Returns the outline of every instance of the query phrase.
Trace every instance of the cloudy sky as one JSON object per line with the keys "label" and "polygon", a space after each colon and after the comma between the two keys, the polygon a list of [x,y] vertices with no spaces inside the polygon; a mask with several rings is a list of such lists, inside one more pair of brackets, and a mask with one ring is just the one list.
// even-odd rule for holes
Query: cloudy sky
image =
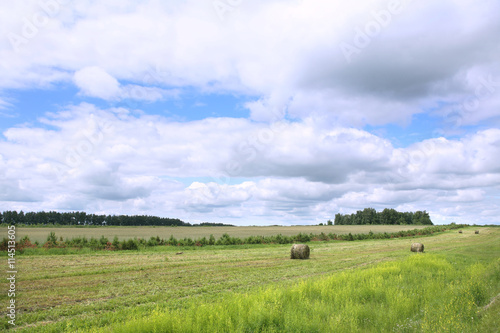
{"label": "cloudy sky", "polygon": [[174,217],[195,223],[204,221],[240,224],[316,224],[333,218],[336,213],[351,213],[366,207],[396,209],[402,211],[428,210],[434,223],[500,223],[500,2],[493,0],[356,1],[356,5],[336,0],[275,0],[93,1],[39,0],[33,1],[0,1],[0,210],[50,210],[113,214],[143,214]]}

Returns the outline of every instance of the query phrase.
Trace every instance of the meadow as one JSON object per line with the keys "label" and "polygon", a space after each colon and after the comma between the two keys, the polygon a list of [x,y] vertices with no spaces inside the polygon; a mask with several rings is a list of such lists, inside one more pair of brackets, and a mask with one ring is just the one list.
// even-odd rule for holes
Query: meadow
{"label": "meadow", "polygon": [[[167,246],[149,248],[138,251],[92,251],[85,249],[77,254],[18,255],[17,260],[19,271],[17,285],[18,318],[17,332],[230,332],[325,332],[382,331],[411,332],[430,331],[495,332],[500,325],[500,301],[490,302],[500,291],[500,228],[482,227],[478,235],[470,226],[460,234],[455,230],[429,236],[378,240],[310,242],[311,256],[310,260],[289,260],[289,245],[278,244],[194,247],[182,248]],[[412,242],[425,243],[425,253],[417,254],[408,251]],[[2,292],[2,305],[8,300]]]}
{"label": "meadow", "polygon": [[421,229],[429,226],[419,225],[382,225],[360,226],[322,226],[315,225],[311,226],[258,226],[228,227],[224,226],[212,227],[173,227],[169,226],[165,227],[159,226],[121,227],[117,226],[97,227],[76,227],[62,226],[58,227],[54,226],[38,227],[21,227],[17,228],[17,236],[19,239],[27,235],[32,242],[44,242],[51,231],[63,239],[75,237],[99,238],[103,236],[112,240],[116,235],[120,241],[136,237],[137,238],[148,239],[156,236],[166,239],[173,235],[176,239],[187,237],[195,239],[204,237],[208,238],[211,234],[218,238],[224,234],[228,234],[232,237],[267,236],[281,234],[287,236],[296,235],[300,233],[311,233],[316,234],[325,233],[348,234],[367,233],[371,231],[375,233],[389,233],[404,230]]}

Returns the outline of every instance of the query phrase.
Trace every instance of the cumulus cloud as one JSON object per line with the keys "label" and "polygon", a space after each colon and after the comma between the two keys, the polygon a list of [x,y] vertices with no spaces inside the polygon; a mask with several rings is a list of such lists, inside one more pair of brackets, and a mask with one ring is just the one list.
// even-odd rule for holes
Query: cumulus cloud
{"label": "cumulus cloud", "polygon": [[[499,82],[497,37],[500,33],[499,3],[489,2],[481,5],[469,0],[439,3],[431,2],[400,1],[396,10],[386,1],[361,1],[355,5],[334,1],[285,2],[273,1],[238,4],[236,9],[225,13],[223,21],[212,4],[189,1],[168,4],[151,1],[140,3],[110,3],[105,6],[91,1],[82,5],[61,5],[49,16],[38,3],[17,5],[2,12],[3,34],[14,33],[27,40],[17,52],[7,38],[3,41],[0,54],[9,65],[0,79],[0,88],[39,86],[66,81],[72,76],[81,93],[100,98],[137,98],[148,101],[165,97],[162,86],[178,88],[195,87],[203,91],[222,91],[244,93],[257,96],[255,103],[247,104],[254,119],[261,121],[273,120],[277,111],[289,110],[289,116],[303,119],[312,115],[324,116],[347,125],[401,123],[410,121],[412,115],[430,110],[446,119],[465,101],[475,96],[475,90],[480,82],[470,85],[470,79],[479,68],[495,82]],[[472,112],[463,112],[461,125],[498,117],[498,86],[489,96],[482,94],[481,106]],[[47,16],[47,22],[28,38],[23,37],[24,17],[29,21],[34,12]],[[345,44],[353,45],[358,51],[348,60],[340,47]],[[142,87],[141,97],[133,96],[134,85]],[[121,81],[134,82],[130,85],[119,85]]]}
{"label": "cumulus cloud", "polygon": [[122,85],[116,79],[101,68],[96,66],[86,67],[78,71],[74,75],[74,81],[76,85],[80,90],[80,93],[86,96],[99,98],[106,100],[119,100],[128,99],[152,102],[163,99],[167,97],[174,98],[179,95],[179,91],[175,89],[169,90],[163,89],[156,87],[151,87],[132,84]]}
{"label": "cumulus cloud", "polygon": [[[243,119],[217,118],[179,123],[160,116],[136,115],[116,109],[103,110],[88,104],[82,104],[54,114],[47,114],[43,122],[51,125],[51,129],[40,126],[11,128],[3,133],[6,139],[0,143],[2,174],[2,208],[7,209],[6,202],[12,202],[25,210],[52,209],[73,209],[115,212],[141,213],[145,211],[161,213],[166,206],[174,216],[195,220],[244,219],[248,224],[253,220],[311,222],[330,217],[337,211],[361,209],[367,206],[424,209],[445,217],[445,210],[466,205],[470,214],[483,214],[483,209],[500,188],[500,165],[495,157],[499,155],[500,130],[496,129],[484,130],[459,140],[441,138],[426,140],[406,148],[396,148],[388,141],[362,130],[350,128],[327,129],[312,122],[279,122],[272,126]],[[495,217],[491,214],[484,217],[485,221],[492,221]],[[496,210],[494,203],[488,210]]]}
{"label": "cumulus cloud", "polygon": [[93,66],[91,67],[86,67],[76,72],[74,76],[74,82],[83,94],[93,97],[96,97],[104,99],[112,99],[117,98],[120,91],[119,82],[105,71],[97,66]]}
{"label": "cumulus cloud", "polygon": [[[48,8],[44,2],[20,2],[0,4],[0,58],[0,116],[11,116],[16,105],[15,92],[76,87],[79,98],[94,97],[96,105],[83,103],[66,107],[64,103],[23,125],[6,127],[0,142],[1,182],[0,208],[89,210],[93,212],[167,214],[187,219],[239,221],[254,218],[263,222],[308,223],[331,217],[337,211],[345,212],[370,206],[381,208],[389,206],[404,210],[426,209],[443,223],[453,218],[465,222],[475,216],[482,216],[482,222],[495,222],[500,209],[494,201],[500,188],[499,142],[500,70],[499,63],[500,5],[492,0],[479,5],[471,0],[437,2],[427,1],[359,1],[354,4],[340,1],[314,0],[305,2],[271,1],[233,2],[232,9],[221,14],[210,1],[150,2],[119,1],[58,4]],[[249,118],[205,118],[197,120],[174,121],[125,104],[129,101],[155,102],[177,98],[190,93],[244,96],[241,106],[249,111]],[[381,135],[370,133],[370,127],[391,124],[406,126],[420,116],[435,119],[436,135],[401,146]],[[116,108],[103,109],[96,104],[109,101]]]}

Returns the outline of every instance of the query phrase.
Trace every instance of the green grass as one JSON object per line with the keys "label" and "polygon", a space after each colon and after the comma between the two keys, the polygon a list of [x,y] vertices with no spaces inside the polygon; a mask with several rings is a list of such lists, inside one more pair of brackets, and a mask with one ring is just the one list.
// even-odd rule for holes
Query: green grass
{"label": "green grass", "polygon": [[[197,331],[200,325],[214,332],[226,330],[314,332],[333,327],[338,331],[423,331],[470,331],[487,332],[498,324],[498,307],[495,303],[486,310],[481,310],[500,290],[499,272],[500,228],[481,228],[480,235],[475,235],[472,228],[465,228],[463,234],[451,231],[428,237],[348,242],[311,242],[311,260],[288,260],[290,245],[221,246],[182,249],[183,255],[174,254],[180,249],[173,247],[157,247],[138,252],[92,252],[66,255],[18,256],[18,324],[20,332],[103,331],[152,331],[156,326],[160,332],[169,327],[174,331]],[[416,241],[424,242],[426,251],[423,255],[409,252],[410,244]],[[0,299],[3,305],[8,299],[2,292]],[[475,320],[467,318],[472,312]]]}
{"label": "green grass", "polygon": [[99,238],[102,236],[112,239],[116,236],[121,240],[124,240],[136,237],[146,239],[158,236],[161,238],[167,239],[172,235],[177,238],[181,238],[188,237],[193,239],[205,237],[209,237],[212,233],[217,239],[225,233],[233,237],[265,236],[281,234],[288,236],[296,235],[300,233],[308,233],[319,234],[322,232],[327,233],[346,234],[368,233],[372,231],[375,233],[394,232],[405,230],[410,230],[420,228],[424,228],[427,226],[407,225],[373,225],[369,226],[286,226],[244,227],[162,227],[158,226],[138,227],[118,227],[114,226],[102,227],[20,227],[16,228],[17,238],[20,239],[27,235],[33,243],[37,241],[41,243],[45,242],[50,232],[54,232],[58,238],[63,236],[63,239],[76,237]]}
{"label": "green grass", "polygon": [[[259,291],[235,296],[218,303],[192,302],[187,309],[165,311],[157,310],[145,317],[114,325],[101,330],[105,332],[327,332],[333,331],[342,332],[370,331],[381,332],[394,331],[398,332],[413,331],[436,332],[468,332],[477,330],[480,312],[478,308],[484,304],[496,281],[491,276],[500,274],[500,261],[487,266],[480,264],[464,265],[450,262],[445,256],[428,254],[412,256],[403,260],[378,265],[370,269],[347,271],[317,280],[306,280],[290,287],[266,288]],[[483,284],[484,280],[493,282]]]}

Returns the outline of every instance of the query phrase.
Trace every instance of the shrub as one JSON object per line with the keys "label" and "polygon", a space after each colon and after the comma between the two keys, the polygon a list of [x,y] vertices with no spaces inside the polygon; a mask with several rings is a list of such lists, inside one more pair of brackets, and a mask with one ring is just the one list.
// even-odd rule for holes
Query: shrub
{"label": "shrub", "polygon": [[309,242],[311,240],[311,236],[306,234],[299,233],[299,234],[294,237],[293,240],[293,241],[302,242]]}
{"label": "shrub", "polygon": [[100,245],[102,244],[96,239],[97,238],[91,237],[89,244],[89,247],[94,250],[98,250],[104,248],[105,244],[104,245]]}
{"label": "shrub", "polygon": [[183,245],[186,246],[194,246],[195,244],[195,242],[190,238],[187,237],[183,239]]}
{"label": "shrub", "polygon": [[328,236],[323,232],[321,232],[318,238],[322,241],[326,241],[329,240]]}
{"label": "shrub", "polygon": [[5,236],[2,240],[2,242],[0,244],[0,251],[7,251],[8,249],[8,243],[9,239],[6,237]]}
{"label": "shrub", "polygon": [[55,232],[50,232],[47,238],[46,242],[53,243],[51,244],[56,244],[57,242],[57,238],[55,234]]}
{"label": "shrub", "polygon": [[199,245],[200,244],[199,246],[204,246],[208,245],[208,239],[207,241],[206,237],[204,237],[198,240]]}
{"label": "shrub", "polygon": [[244,239],[244,243],[249,244],[262,244],[263,242],[263,237],[261,236],[250,236]]}
{"label": "shrub", "polygon": [[122,249],[125,250],[138,250],[139,248],[139,243],[137,239],[128,239],[130,240],[123,241],[122,245]]}
{"label": "shrub", "polygon": [[172,246],[176,246],[178,243],[177,239],[172,235],[171,235],[167,243],[167,244]]}
{"label": "shrub", "polygon": [[157,238],[152,236],[148,241],[146,245],[150,247],[152,247],[157,246],[159,242]]}
{"label": "shrub", "polygon": [[112,244],[115,249],[119,249],[120,248],[120,244],[119,240],[117,236],[115,236],[113,240]]}
{"label": "shrub", "polygon": [[18,250],[22,253],[25,248],[33,248],[37,247],[37,245],[32,243],[31,242],[28,236],[27,235],[23,237],[20,242],[16,243],[16,250]]}
{"label": "shrub", "polygon": [[226,233],[225,233],[216,241],[216,245],[233,245],[232,242],[231,237]]}
{"label": "shrub", "polygon": [[101,236],[100,241],[99,239],[100,245],[105,246],[106,246],[109,241],[105,236]]}

